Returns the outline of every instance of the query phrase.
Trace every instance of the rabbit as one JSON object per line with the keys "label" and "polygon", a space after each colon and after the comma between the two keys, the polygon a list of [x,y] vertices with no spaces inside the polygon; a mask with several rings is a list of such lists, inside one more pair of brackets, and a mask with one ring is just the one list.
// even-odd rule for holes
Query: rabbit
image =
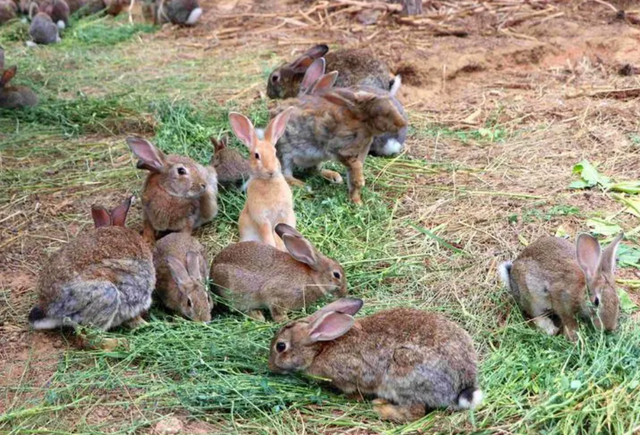
{"label": "rabbit", "polygon": [[143,3],[143,14],[147,19],[151,18],[154,24],[160,24],[169,23],[179,25],[191,26],[196,24],[199,20],[203,12],[199,4],[198,0],[160,0],[156,1],[148,1]]}
{"label": "rabbit", "polygon": [[151,251],[140,235],[124,226],[132,198],[128,198],[111,212],[95,205],[91,210],[95,228],[81,234],[53,255],[43,268],[38,281],[39,303],[29,313],[29,323],[33,329],[52,329],[65,325],[90,325],[103,330],[108,330],[127,322],[131,327],[145,322],[139,316],[151,306],[151,296],[155,283],[155,273]]}
{"label": "rabbit", "polygon": [[[365,183],[363,169],[364,162],[368,154],[373,137],[386,133],[396,133],[407,125],[407,121],[398,110],[389,95],[377,95],[370,92],[340,88],[332,88],[315,95],[306,95],[286,102],[294,107],[285,133],[276,145],[284,176],[291,185],[300,185],[304,184],[292,176],[294,168],[320,168],[321,163],[328,160],[335,160],[347,167],[349,192],[352,201],[357,204],[362,204],[361,190]],[[343,180],[335,171],[321,170],[323,177],[338,184]],[[275,113],[282,111],[284,106],[279,106]]]}
{"label": "rabbit", "polygon": [[214,292],[228,301],[233,308],[243,312],[248,312],[252,318],[265,320],[260,310],[267,309],[275,322],[286,320],[288,311],[301,309],[328,295],[344,297],[348,291],[344,271],[338,262],[323,255],[294,228],[282,222],[275,227],[276,232],[282,239],[287,249],[286,253],[265,244],[256,242],[242,242],[230,245],[221,251],[214,259],[211,266],[210,276],[214,286]]}
{"label": "rabbit", "polygon": [[[558,317],[565,336],[568,340],[575,341],[578,326],[576,316],[592,319],[596,327],[609,331],[616,330],[619,313],[619,301],[614,282],[616,251],[623,237],[622,232],[602,252],[598,240],[587,234],[581,234],[578,238],[575,246],[565,239],[554,237],[543,237],[526,247],[514,262],[504,262],[499,268],[500,277],[526,315],[530,316],[538,327],[549,335],[556,335],[560,329],[549,315],[554,315]],[[587,296],[594,308],[587,305]]]}
{"label": "rabbit", "polygon": [[389,91],[393,82],[387,65],[375,57],[368,49],[344,49],[329,53],[328,45],[322,44],[313,47],[304,53],[297,59],[290,63],[276,68],[269,76],[267,87],[268,98],[277,99],[293,98],[299,94],[299,88],[307,68],[312,65],[315,60],[324,57],[329,70],[335,70],[340,73],[336,83],[337,87],[348,87],[358,85],[371,86],[382,90]]}
{"label": "rabbit", "polygon": [[187,157],[176,155],[166,155],[145,139],[136,137],[129,137],[126,142],[139,160],[137,167],[150,172],[145,182],[142,195],[143,217],[143,237],[150,243],[155,243],[156,232],[167,231],[185,232],[189,234],[195,229],[212,220],[218,213],[217,198],[217,177],[214,167],[204,167]]}
{"label": "rabbit", "polygon": [[65,29],[69,22],[70,8],[65,0],[31,0],[31,3],[36,3],[39,9],[45,11],[50,16],[52,20],[57,26],[61,30]]}
{"label": "rabbit", "polygon": [[273,372],[283,374],[302,372],[309,375],[330,380],[333,385],[347,394],[361,394],[374,396],[374,410],[383,418],[398,421],[409,421],[421,418],[429,409],[448,408],[455,410],[473,409],[481,403],[483,395],[477,384],[477,359],[472,340],[466,331],[442,315],[411,308],[399,308],[386,310],[358,319],[352,318],[364,304],[360,299],[344,298],[329,304],[308,317],[288,324],[276,333],[270,344],[269,369]]}
{"label": "rabbit", "polygon": [[53,6],[51,5],[47,6],[44,12],[39,12],[39,6],[34,2],[32,2],[29,9],[29,17],[31,18],[31,22],[29,32],[32,42],[30,45],[37,44],[53,44],[61,41],[59,34],[59,28],[52,20],[51,15],[53,12]]}
{"label": "rabbit", "polygon": [[8,84],[13,78],[17,71],[17,67],[13,66],[6,70],[4,70],[4,52],[0,47],[0,108],[5,109],[21,109],[27,107],[31,107],[36,105],[38,101],[37,95],[29,88],[25,86],[9,86]]}
{"label": "rabbit", "polygon": [[0,26],[16,18],[18,9],[16,5],[13,0],[0,0]]}
{"label": "rabbit", "polygon": [[293,207],[293,199],[291,190],[282,173],[280,163],[276,155],[275,145],[284,133],[292,110],[288,109],[283,111],[269,122],[264,134],[264,139],[259,139],[254,127],[249,119],[238,113],[230,113],[229,118],[232,129],[238,139],[250,149],[250,178],[247,184],[247,196],[245,204],[239,218],[240,241],[258,241],[285,251],[284,243],[275,233],[274,227],[279,223],[285,223],[295,228],[296,219]]}
{"label": "rabbit", "polygon": [[207,289],[208,270],[208,262],[205,248],[196,239],[186,233],[173,233],[164,237],[157,242],[154,249],[154,263],[156,271],[156,293],[164,305],[171,310],[180,314],[185,317],[194,321],[210,322],[213,305],[210,294]]}
{"label": "rabbit", "polygon": [[[318,95],[333,87],[339,76],[337,70],[325,75],[325,62],[324,58],[319,58],[313,62],[306,72],[300,86],[299,97],[305,95]],[[404,126],[396,133],[385,133],[379,136],[374,137],[369,153],[370,155],[379,156],[391,156],[399,154],[403,150],[408,128]],[[396,95],[401,85],[401,78],[398,74],[394,80],[393,85],[389,91],[384,90],[370,86],[355,86],[351,89],[365,91],[380,96],[388,95],[398,111],[408,124],[408,119],[402,105],[396,97]]]}
{"label": "rabbit", "polygon": [[243,182],[249,179],[251,169],[249,160],[241,155],[239,151],[228,146],[228,139],[226,136],[219,140],[212,137],[210,139],[214,147],[214,154],[211,159],[211,164],[216,170],[218,182],[223,185],[234,184],[239,182]]}

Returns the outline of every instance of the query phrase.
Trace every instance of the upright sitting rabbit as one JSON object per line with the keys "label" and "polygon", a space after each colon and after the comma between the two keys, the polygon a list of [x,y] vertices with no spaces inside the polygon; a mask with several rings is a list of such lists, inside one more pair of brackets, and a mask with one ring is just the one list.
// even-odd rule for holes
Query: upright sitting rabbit
{"label": "upright sitting rabbit", "polygon": [[279,322],[287,319],[287,311],[301,309],[328,295],[337,296],[345,296],[347,291],[345,274],[339,263],[317,251],[313,245],[291,226],[281,223],[276,226],[276,232],[284,242],[288,252],[286,253],[265,244],[256,242],[242,242],[230,245],[221,251],[212,262],[210,275],[214,285],[215,292],[229,302],[232,307],[258,319],[264,318],[259,310],[268,309],[273,320]]}
{"label": "upright sitting rabbit", "polygon": [[150,171],[144,185],[142,197],[144,233],[145,240],[154,243],[156,236],[156,232],[167,231],[185,232],[190,234],[192,230],[212,220],[216,215],[218,210],[217,201],[217,179],[215,171],[212,167],[205,167],[184,156],[172,155],[166,155],[144,138],[129,137],[127,141],[132,151],[140,160],[136,167]]}
{"label": "upright sitting rabbit", "polygon": [[258,138],[254,127],[250,120],[241,114],[233,113],[229,115],[231,127],[235,134],[250,150],[250,177],[247,187],[247,198],[239,219],[240,241],[258,241],[285,251],[285,247],[281,239],[275,233],[274,227],[279,223],[285,223],[295,228],[296,220],[293,208],[293,199],[291,190],[281,171],[280,163],[276,155],[275,145],[284,133],[292,110],[288,109],[283,111],[268,123],[263,139]]}
{"label": "upright sitting rabbit", "polygon": [[344,49],[329,53],[328,45],[322,44],[312,47],[292,62],[275,69],[270,75],[267,86],[267,94],[270,98],[279,99],[296,97],[299,93],[303,78],[307,70],[315,60],[324,57],[327,63],[327,70],[338,71],[339,76],[335,85],[339,87],[347,87],[359,85],[374,87],[388,92],[391,87],[390,73],[386,64],[378,59],[369,51],[365,49]]}
{"label": "upright sitting rabbit", "polygon": [[43,11],[40,11],[38,6],[35,2],[31,2],[29,9],[29,15],[31,22],[29,33],[32,40],[29,44],[51,44],[60,42],[59,29],[50,16],[53,14],[53,5],[49,4]]}
{"label": "upright sitting rabbit", "polygon": [[270,345],[269,368],[276,373],[291,373],[300,372],[330,380],[334,386],[348,394],[356,393],[377,396],[373,409],[383,418],[399,421],[411,421],[424,416],[427,410],[446,407],[456,410],[475,408],[482,400],[482,393],[477,384],[477,359],[472,340],[467,332],[441,315],[410,308],[399,308],[386,310],[358,319],[353,318],[363,305],[362,300],[346,298],[331,303],[307,318],[290,323],[277,332]]}
{"label": "upright sitting rabbit", "polygon": [[[407,125],[407,121],[398,110],[389,95],[379,95],[361,90],[354,91],[344,88],[333,88],[315,95],[313,94],[286,101],[293,106],[286,132],[277,145],[278,155],[282,164],[284,176],[291,184],[304,184],[293,177],[293,169],[298,168],[304,169],[318,167],[325,161],[332,160],[338,161],[346,167],[348,172],[349,193],[353,203],[362,204],[361,191],[365,183],[363,169],[373,138],[384,133],[396,133]],[[338,183],[342,181],[341,177],[332,171],[322,170],[323,175]],[[283,111],[284,107],[278,107],[275,112]]]}
{"label": "upright sitting rabbit", "polygon": [[37,105],[38,99],[35,93],[29,88],[25,86],[9,86],[9,82],[13,79],[17,71],[17,67],[13,66],[6,70],[4,68],[4,50],[0,47],[0,108],[7,109],[18,109]]}
{"label": "upright sitting rabbit", "polygon": [[[578,326],[576,316],[592,319],[596,327],[609,331],[616,330],[619,313],[619,298],[616,291],[614,277],[616,261],[616,252],[624,234],[618,235],[602,252],[599,242],[589,234],[580,234],[575,245],[564,239],[555,237],[543,237],[526,247],[514,262],[503,263],[499,270],[501,278],[525,313],[532,318],[534,323],[547,334],[554,335],[561,331],[549,315],[558,315],[565,336],[570,340],[575,341]],[[587,301],[590,301],[594,308],[588,306]]]}
{"label": "upright sitting rabbit", "polygon": [[154,263],[156,270],[156,293],[167,308],[191,320],[206,322],[210,321],[213,303],[207,289],[208,263],[205,249],[196,239],[186,233],[173,233],[164,237],[157,242],[154,249]]}
{"label": "upright sitting rabbit", "polygon": [[131,200],[130,198],[111,212],[99,207],[93,207],[92,212],[95,228],[80,235],[51,257],[41,272],[37,288],[40,296],[38,305],[32,309],[29,315],[29,323],[35,329],[54,329],[68,322],[72,325],[89,325],[105,330],[116,327],[126,322],[133,326],[145,322],[139,317],[151,305],[151,296],[155,283],[155,273],[151,251],[140,235],[124,226]]}
{"label": "upright sitting rabbit", "polygon": [[215,169],[217,174],[218,182],[223,185],[232,184],[247,181],[250,176],[251,169],[249,160],[241,155],[239,151],[228,146],[228,140],[226,136],[219,140],[211,137],[211,141],[214,147],[214,154],[211,159],[211,164]]}

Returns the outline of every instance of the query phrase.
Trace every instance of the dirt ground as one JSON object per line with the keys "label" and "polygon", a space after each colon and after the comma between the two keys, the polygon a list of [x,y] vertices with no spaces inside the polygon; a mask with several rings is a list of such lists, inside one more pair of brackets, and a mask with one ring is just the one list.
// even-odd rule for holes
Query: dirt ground
{"label": "dirt ground", "polygon": [[[538,196],[552,204],[561,195],[565,204],[578,206],[584,212],[615,213],[620,205],[587,191],[566,192],[568,184],[575,179],[570,168],[584,158],[600,163],[599,171],[623,179],[640,179],[640,138],[638,134],[640,114],[640,13],[621,17],[602,1],[531,1],[510,9],[509,2],[455,2],[425,1],[425,16],[401,23],[395,15],[380,14],[375,24],[364,26],[358,20],[368,17],[322,6],[332,2],[275,2],[271,0],[204,0],[204,21],[193,29],[166,28],[145,37],[181,41],[187,56],[208,56],[226,60],[244,48],[264,48],[290,59],[314,43],[328,42],[335,47],[366,47],[388,63],[393,73],[402,75],[400,98],[410,115],[413,130],[406,149],[412,157],[456,164],[460,170],[434,176],[416,175],[413,188],[403,201],[404,213],[413,215],[427,228],[444,222],[451,240],[473,240],[473,255],[489,257],[470,269],[481,274],[486,283],[493,280],[498,257],[512,254],[520,236],[530,241],[543,234],[553,233],[560,223],[570,235],[582,229],[583,222],[573,217],[510,228],[505,224],[507,216],[523,206],[519,196]],[[83,213],[88,204],[81,200],[64,200],[64,192],[15,193],[16,197],[24,197],[22,205],[0,205],[0,390],[20,386],[20,394],[7,393],[0,396],[0,413],[18,401],[25,401],[47,386],[70,339],[57,333],[35,333],[28,330],[26,317],[35,299],[34,290],[40,266],[54,246],[74,236],[82,228],[57,225],[55,215]],[[265,84],[257,81],[238,98],[247,104],[265,96]],[[491,141],[473,134],[489,126],[487,134],[505,135],[506,141]],[[448,135],[446,131],[470,132],[466,138]],[[503,196],[484,197],[483,192],[504,192]],[[626,270],[620,278],[639,279]],[[628,6],[623,2],[613,3],[615,8]],[[621,218],[632,226],[632,216]],[[230,95],[219,95],[221,103]],[[640,300],[631,288],[632,299]]]}

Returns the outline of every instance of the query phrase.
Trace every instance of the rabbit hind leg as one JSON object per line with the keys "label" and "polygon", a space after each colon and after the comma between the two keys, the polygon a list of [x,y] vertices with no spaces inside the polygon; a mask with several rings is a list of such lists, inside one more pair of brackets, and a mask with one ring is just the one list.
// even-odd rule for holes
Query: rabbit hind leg
{"label": "rabbit hind leg", "polygon": [[403,422],[408,422],[417,420],[423,417],[426,413],[426,408],[424,404],[415,404],[403,406],[393,404],[383,399],[375,399],[373,402],[374,411],[384,420],[388,420],[402,423]]}

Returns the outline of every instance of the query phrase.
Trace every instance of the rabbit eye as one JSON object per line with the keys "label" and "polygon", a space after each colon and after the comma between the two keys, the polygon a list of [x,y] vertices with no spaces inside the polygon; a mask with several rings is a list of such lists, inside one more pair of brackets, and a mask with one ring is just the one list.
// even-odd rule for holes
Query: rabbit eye
{"label": "rabbit eye", "polygon": [[600,301],[598,297],[595,297],[594,302],[594,304],[597,308],[599,305]]}
{"label": "rabbit eye", "polygon": [[339,272],[335,271],[333,273],[333,277],[337,279],[341,279],[341,274]]}
{"label": "rabbit eye", "polygon": [[285,351],[287,346],[286,347],[286,343],[282,342],[278,342],[276,345],[276,349],[278,353],[281,353]]}
{"label": "rabbit eye", "polygon": [[179,175],[186,175],[187,173],[186,169],[182,167],[179,167],[177,171]]}
{"label": "rabbit eye", "polygon": [[187,305],[190,309],[191,307],[192,309],[193,305],[191,297],[188,297],[187,301]]}
{"label": "rabbit eye", "polygon": [[257,160],[260,160],[260,155],[259,153],[255,153],[254,155]]}
{"label": "rabbit eye", "polygon": [[275,74],[271,76],[271,82],[275,84],[279,81],[279,75]]}

